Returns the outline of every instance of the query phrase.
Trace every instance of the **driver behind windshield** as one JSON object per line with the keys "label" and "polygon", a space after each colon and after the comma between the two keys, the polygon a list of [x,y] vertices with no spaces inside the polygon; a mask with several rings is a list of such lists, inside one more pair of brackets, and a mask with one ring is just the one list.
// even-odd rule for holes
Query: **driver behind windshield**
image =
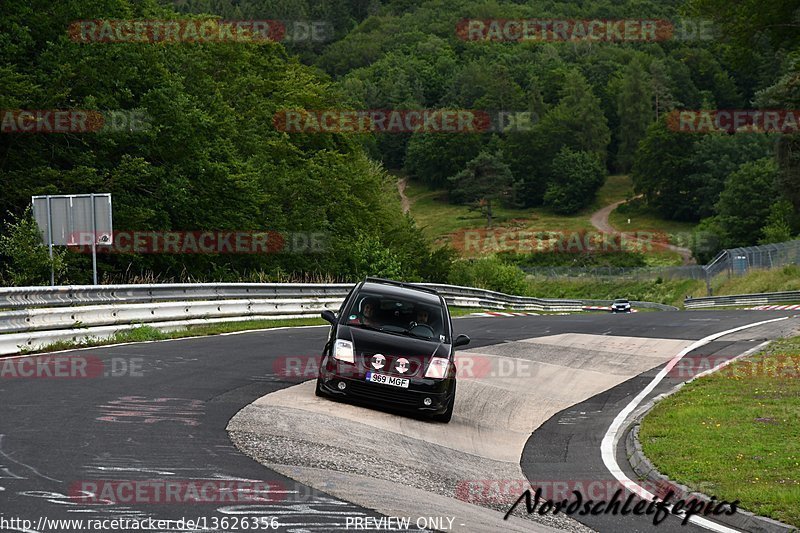
{"label": "driver behind windshield", "polygon": [[432,338],[441,337],[443,342],[441,322],[441,316],[437,311],[421,305],[417,305],[414,310],[414,315],[415,319],[410,322],[409,327],[409,331],[413,334],[420,337],[432,339]]}
{"label": "driver behind windshield", "polygon": [[429,314],[428,310],[422,307],[418,307],[416,311],[416,320],[411,323],[412,327],[419,324],[429,324]]}

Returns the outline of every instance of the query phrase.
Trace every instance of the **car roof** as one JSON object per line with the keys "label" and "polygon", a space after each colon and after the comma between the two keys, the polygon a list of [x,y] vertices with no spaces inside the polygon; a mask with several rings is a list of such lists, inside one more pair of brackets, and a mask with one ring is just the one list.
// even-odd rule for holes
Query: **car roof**
{"label": "car roof", "polygon": [[383,294],[390,297],[405,298],[410,298],[430,305],[441,306],[440,296],[436,293],[413,288],[409,286],[403,286],[377,282],[365,281],[360,290],[376,293]]}

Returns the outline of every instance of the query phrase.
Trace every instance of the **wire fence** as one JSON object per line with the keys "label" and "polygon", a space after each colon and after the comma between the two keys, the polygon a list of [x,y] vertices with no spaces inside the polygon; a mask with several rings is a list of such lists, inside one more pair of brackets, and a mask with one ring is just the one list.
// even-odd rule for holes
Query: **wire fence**
{"label": "wire fence", "polygon": [[705,279],[705,274],[701,265],[691,265],[689,266],[654,267],[522,267],[523,271],[530,275],[551,278],[611,278],[635,280],[668,279]]}
{"label": "wire fence", "polygon": [[754,269],[768,270],[773,268],[800,263],[800,240],[743,248],[728,249],[721,252],[707,265],[703,267],[710,279],[720,274],[726,273],[730,276],[741,276]]}
{"label": "wire fence", "polygon": [[741,276],[755,269],[766,270],[793,264],[800,264],[800,240],[781,243],[723,250],[710,262],[706,265],[671,266],[667,267],[525,267],[521,269],[530,275],[551,278],[611,278],[637,280],[668,279],[694,279],[705,280],[709,284],[711,279],[721,274],[732,276]]}

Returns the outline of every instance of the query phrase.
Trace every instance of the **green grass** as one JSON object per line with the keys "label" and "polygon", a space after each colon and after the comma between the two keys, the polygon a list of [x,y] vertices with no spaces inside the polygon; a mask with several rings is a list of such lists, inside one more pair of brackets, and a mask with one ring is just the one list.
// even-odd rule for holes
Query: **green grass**
{"label": "green grass", "polygon": [[[539,230],[566,231],[593,230],[590,219],[592,213],[604,206],[630,197],[633,193],[631,181],[628,175],[616,175],[608,177],[605,184],[599,191],[592,205],[573,215],[567,216],[559,215],[546,208],[516,209],[497,207],[493,209],[493,228],[515,231],[534,231]],[[463,230],[485,229],[487,219],[479,212],[470,210],[468,206],[447,204],[445,190],[431,190],[418,182],[409,180],[405,191],[410,203],[410,212],[425,235],[438,244],[453,244],[453,234]],[[681,264],[680,257],[676,252],[668,252],[647,253],[647,264],[651,266],[660,266]],[[491,253],[491,246],[486,244],[486,253]],[[572,259],[565,257],[565,262]],[[665,225],[669,222],[662,221]]]}
{"label": "green grass", "polygon": [[22,354],[44,353],[81,348],[133,342],[142,342],[212,335],[241,331],[282,327],[290,327],[328,324],[322,318],[308,318],[271,320],[256,320],[205,325],[201,326],[189,326],[183,330],[168,332],[163,332],[151,326],[141,325],[131,329],[118,332],[113,336],[106,339],[89,338],[77,341],[58,341],[36,350],[22,350]]}
{"label": "green grass", "polygon": [[[514,209],[500,207],[495,209],[494,223],[501,227],[508,225],[517,229],[560,230],[592,229],[589,219],[592,213],[603,206],[629,197],[633,193],[630,178],[625,175],[614,175],[607,178],[606,182],[598,192],[597,197],[591,206],[574,215],[566,216],[556,214],[546,208]],[[446,193],[442,190],[431,190],[418,182],[409,179],[406,192],[411,205],[411,214],[429,237],[439,238],[460,229],[485,228],[485,217],[475,211],[470,211],[467,206],[454,205],[446,203]]]}
{"label": "green grass", "polygon": [[645,261],[648,267],[671,266],[679,266],[683,264],[682,256],[678,253],[670,250],[665,250],[657,253],[649,253],[645,254]]}
{"label": "green grass", "polygon": [[472,315],[473,313],[486,312],[534,312],[541,315],[555,315],[562,314],[565,312],[551,311],[542,311],[520,310],[508,308],[502,309],[483,309],[477,308],[455,307],[449,307],[450,313],[453,318]]}
{"label": "green grass", "polygon": [[[256,320],[205,325],[201,326],[190,326],[183,330],[168,332],[163,332],[149,325],[141,325],[128,330],[118,332],[112,337],[105,339],[92,338],[75,341],[58,341],[36,350],[22,350],[20,354],[27,354],[46,353],[88,347],[102,346],[126,343],[155,341],[222,334],[241,331],[316,325],[327,325],[326,321],[320,318],[308,317],[310,318],[270,320]],[[478,312],[494,311],[490,309],[451,307],[450,312],[453,317],[463,316]]]}
{"label": "green grass", "polygon": [[[409,181],[406,191],[411,205],[411,213],[418,225],[427,236],[441,243],[448,242],[448,235],[462,229],[481,229],[486,227],[486,218],[479,211],[470,211],[469,206],[449,204],[445,201],[445,191],[432,191],[416,182]],[[524,209],[513,209],[496,206],[493,210],[493,227],[518,230],[529,229],[548,230],[571,230],[590,229],[589,217],[586,213],[568,217],[558,215],[544,208]]]}
{"label": "green grass", "polygon": [[[703,280],[663,280],[638,281],[604,278],[549,278],[528,276],[527,280],[530,286],[529,294],[539,297],[601,299],[621,297],[637,300],[658,302],[681,307],[686,295],[701,297],[706,296],[706,286]],[[800,290],[800,266],[790,265],[785,267],[766,271],[752,271],[743,276],[728,279],[726,275],[719,276],[712,281],[714,295],[727,295]]]}
{"label": "green grass", "polygon": [[[689,240],[684,237],[692,232],[697,223],[668,220],[662,218],[652,209],[645,206],[640,201],[635,201],[626,212],[621,211],[620,207],[612,211],[609,217],[610,224],[620,231],[629,231],[634,230],[638,231],[661,232],[673,235],[682,242],[672,242],[679,245]],[[630,218],[630,224],[627,223]]]}
{"label": "green grass", "polygon": [[[790,265],[785,267],[769,270],[754,270],[744,276],[728,278],[725,274],[716,277],[712,282],[713,294],[719,295],[749,294],[767,292],[778,292],[800,290],[800,265]],[[705,296],[705,291],[701,291],[697,296]]]}
{"label": "green grass", "polygon": [[608,176],[605,183],[598,192],[594,203],[589,209],[590,212],[596,211],[604,206],[632,197],[634,194],[632,182],[630,176],[626,175],[613,175]]}
{"label": "green grass", "polygon": [[606,278],[567,279],[536,277],[528,277],[529,288],[529,294],[537,297],[550,298],[599,299],[627,298],[631,300],[648,301],[672,305],[680,307],[686,295],[693,294],[704,287],[704,282],[697,280],[664,280],[660,282],[656,280],[644,281],[610,279]]}
{"label": "green grass", "polygon": [[[289,327],[317,325],[327,325],[326,321],[316,318],[303,318],[299,319],[261,320],[214,324],[202,326],[190,326],[183,330],[168,332],[163,332],[151,326],[141,325],[128,330],[118,332],[108,339],[91,338],[74,341],[57,341],[35,350],[21,350],[20,355],[28,355],[61,351],[83,348],[127,343],[157,341],[193,337],[214,335],[242,331]],[[459,307],[449,307],[452,318],[470,315],[477,312],[500,311],[496,309],[490,309]],[[536,312],[540,314],[552,314],[548,312]],[[501,311],[515,311],[512,309],[505,309]]]}
{"label": "green grass", "polygon": [[[714,278],[711,283],[713,292],[716,296],[770,292],[778,292],[800,290],[800,265],[788,265],[783,267],[770,270],[753,270],[742,276],[728,278],[727,274],[721,274]],[[699,286],[690,294],[694,297],[703,297],[707,296],[705,284]],[[792,302],[781,302],[788,304]]]}
{"label": "green grass", "polygon": [[686,385],[682,390],[659,403],[643,421],[639,436],[645,453],[660,471],[674,480],[719,499],[740,500],[743,509],[800,527],[800,336],[773,342],[763,352],[734,363],[724,370]]}
{"label": "green grass", "polygon": [[496,309],[482,309],[478,308],[462,307],[448,306],[451,317],[455,317],[466,316],[473,314],[471,313],[494,311],[499,311]]}

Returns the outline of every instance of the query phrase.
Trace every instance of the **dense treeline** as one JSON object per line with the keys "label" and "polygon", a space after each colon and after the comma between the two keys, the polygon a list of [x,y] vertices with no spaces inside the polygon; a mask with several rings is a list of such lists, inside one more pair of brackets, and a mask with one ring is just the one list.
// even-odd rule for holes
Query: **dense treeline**
{"label": "dense treeline", "polygon": [[[40,0],[4,0],[0,10],[0,109],[144,110],[149,118],[147,130],[97,134],[0,135],[0,216],[13,228],[0,243],[0,268],[11,283],[16,252],[26,242],[20,219],[33,194],[103,191],[113,193],[117,229],[325,231],[332,236],[326,253],[240,256],[103,256],[101,269],[116,279],[153,271],[166,279],[210,279],[273,278],[307,273],[351,279],[367,273],[441,281],[448,279],[449,251],[433,252],[409,217],[402,215],[385,168],[402,171],[432,187],[448,189],[450,201],[477,205],[491,225],[493,205],[548,206],[557,213],[573,213],[590,204],[608,172],[631,172],[644,206],[666,218],[702,222],[699,229],[715,233],[719,247],[785,240],[800,230],[800,143],[797,135],[685,134],[668,128],[669,113],[675,109],[800,108],[798,8],[793,0],[735,5],[725,0],[550,1],[527,4],[473,0],[136,0],[67,0],[54,4]],[[266,44],[79,44],[69,40],[66,28],[75,19],[114,18],[156,19],[205,14],[230,19],[268,19],[327,22],[330,33],[323,39],[301,38]],[[472,134],[288,134],[277,131],[271,121],[276,110],[287,109],[460,109],[529,113],[535,120],[529,129]],[[677,22],[675,38],[653,43],[481,42],[460,40],[455,27],[464,18],[667,19]],[[682,26],[681,17],[715,20],[713,39],[686,39],[695,26]],[[71,281],[85,281],[86,256],[66,255]]]}
{"label": "dense treeline", "polygon": [[[463,2],[421,2],[412,12],[402,12],[391,2],[339,41],[330,45],[315,63],[339,80],[354,104],[370,108],[460,108],[533,112],[539,119],[531,130],[475,137],[420,134],[409,139],[386,136],[377,138],[377,154],[387,166],[406,169],[411,175],[434,186],[448,186],[447,178],[458,173],[487,146],[501,148],[514,177],[514,194],[509,200],[522,208],[547,204],[571,213],[590,203],[598,186],[572,188],[563,175],[581,174],[553,164],[563,148],[594,155],[610,171],[629,171],[637,148],[649,124],[675,107],[741,107],[756,88],[751,80],[739,86],[730,73],[732,66],[713,52],[713,42],[674,40],[656,43],[496,43],[460,41],[454,29],[461,18],[678,18],[677,3],[639,2],[613,7],[605,2],[527,4]],[[571,201],[555,203],[563,194],[546,194],[552,188],[571,191]]]}
{"label": "dense treeline", "polygon": [[[455,192],[459,177],[489,152],[500,153],[511,171],[511,193],[503,196],[508,204],[525,207],[547,205],[558,213],[574,213],[589,204],[604,180],[589,160],[592,155],[609,172],[632,172],[637,192],[644,194],[645,209],[654,210],[664,218],[701,222],[702,242],[719,248],[785,240],[800,231],[800,159],[796,135],[677,133],[666,126],[674,109],[799,109],[797,76],[800,71],[800,5],[788,0],[759,4],[732,5],[721,0],[692,0],[688,2],[633,2],[612,6],[606,2],[547,2],[528,5],[466,1],[457,2],[418,2],[410,10],[405,3],[389,2],[342,39],[330,45],[315,62],[341,83],[354,106],[370,108],[462,108],[532,112],[539,120],[529,131],[479,135],[415,135],[410,138],[378,136],[373,154],[390,167],[401,168],[420,181]],[[453,29],[461,18],[528,18],[667,18],[675,24],[674,38],[654,43],[515,43],[467,42],[459,40]],[[450,194],[451,201],[463,201],[463,195]],[[702,261],[716,249],[706,247]]]}
{"label": "dense treeline", "polygon": [[[101,255],[100,270],[111,280],[153,275],[158,279],[278,279],[295,273],[349,279],[371,273],[408,277],[442,279],[426,243],[410,219],[402,214],[386,173],[352,137],[331,134],[290,136],[273,128],[272,115],[283,107],[323,108],[343,105],[328,81],[287,54],[281,44],[80,44],[69,41],[66,28],[75,19],[116,18],[152,19],[176,16],[173,12],[150,1],[108,0],[104,2],[9,0],[0,7],[0,109],[144,110],[149,126],[142,131],[53,134],[0,134],[0,212],[7,221],[0,244],[5,282],[18,284],[50,281],[28,275],[25,223],[19,221],[32,195],[110,192],[113,197],[115,230],[273,230],[283,232],[323,232],[329,236],[325,253],[226,255]],[[90,257],[69,252],[62,281],[89,282]]]}
{"label": "dense treeline", "polygon": [[[717,134],[681,135],[671,132],[662,121],[651,125],[637,152],[632,174],[638,190],[644,194],[647,202],[666,218],[701,222],[697,231],[716,236],[717,249],[789,240],[800,232],[800,134]],[[791,110],[795,117],[800,106],[800,6],[793,0],[779,0],[765,4],[750,2],[740,5],[720,0],[689,0],[683,11],[688,14],[707,18],[720,28],[720,41],[714,48],[715,52],[729,59],[734,79],[741,88],[746,108],[772,110]],[[695,251],[700,260],[710,259],[714,249]]]}
{"label": "dense treeline", "polygon": [[[509,2],[486,3],[478,0],[361,2],[327,6],[327,12],[315,1],[294,3],[290,14],[283,3],[215,0],[185,0],[183,9],[195,12],[206,8],[225,16],[326,17],[337,25],[335,41],[302,56],[336,79],[348,103],[355,108],[382,109],[459,108],[531,112],[538,120],[529,131],[474,135],[381,135],[366,142],[372,156],[390,168],[400,169],[431,186],[450,190],[452,202],[466,201],[457,189],[466,171],[491,154],[500,154],[511,171],[510,190],[504,180],[494,199],[520,207],[547,205],[562,213],[574,213],[590,203],[602,182],[586,158],[591,154],[609,172],[631,172],[647,206],[666,218],[693,221],[705,220],[701,230],[714,232],[719,247],[786,239],[799,230],[796,214],[800,199],[796,142],[788,136],[694,135],[669,131],[665,122],[672,109],[797,108],[798,26],[799,8],[792,0],[734,6],[721,0],[692,0],[686,2],[538,2],[527,5]],[[674,23],[673,38],[653,43],[501,43],[460,41],[455,28],[463,18],[668,19]],[[756,174],[767,185],[755,188]],[[736,184],[751,183],[747,191]]]}

